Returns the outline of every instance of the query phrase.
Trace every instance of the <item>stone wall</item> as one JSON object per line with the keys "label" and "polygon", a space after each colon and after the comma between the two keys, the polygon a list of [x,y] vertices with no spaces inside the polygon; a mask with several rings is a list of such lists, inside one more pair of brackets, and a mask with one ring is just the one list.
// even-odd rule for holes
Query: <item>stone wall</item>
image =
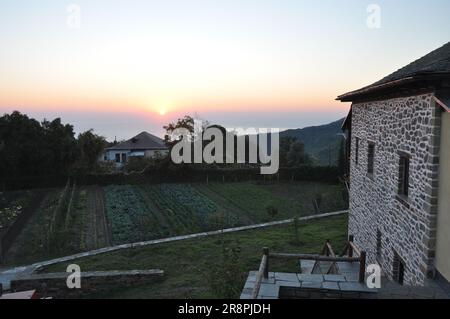
{"label": "stone wall", "polygon": [[50,297],[59,299],[64,298],[80,298],[85,297],[91,294],[116,289],[120,287],[134,286],[162,280],[164,273],[162,270],[134,270],[130,271],[109,271],[87,272],[82,272],[81,277],[81,289],[69,289],[67,286],[67,279],[70,273],[57,273],[35,274],[11,281],[11,292],[19,291],[36,290],[39,297]]}
{"label": "stone wall", "polygon": [[[351,155],[349,233],[355,235],[355,243],[368,253],[368,263],[379,263],[388,277],[393,278],[393,265],[395,251],[406,265],[404,283],[412,285],[422,285],[426,277],[432,275],[435,250],[439,155],[439,141],[441,110],[435,103],[432,93],[415,96],[380,101],[352,104],[352,128]],[[400,157],[399,152],[408,154],[410,158],[410,178],[409,195],[406,200],[398,196],[399,165]],[[374,175],[367,174],[368,159],[367,154],[369,141],[375,144]],[[381,253],[377,254],[377,230],[381,232]],[[359,150],[358,163],[356,163],[356,138],[359,138]]]}

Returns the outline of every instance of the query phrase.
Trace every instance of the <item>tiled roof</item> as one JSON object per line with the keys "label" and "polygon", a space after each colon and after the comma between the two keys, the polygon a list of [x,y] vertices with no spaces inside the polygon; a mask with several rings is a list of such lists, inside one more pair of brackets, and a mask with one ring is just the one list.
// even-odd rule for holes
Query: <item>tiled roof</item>
{"label": "tiled roof", "polygon": [[147,132],[141,132],[141,133],[132,138],[128,140],[111,147],[107,150],[160,150],[167,149],[167,147],[162,139]]}
{"label": "tiled roof", "polygon": [[337,98],[339,100],[345,100],[349,99],[353,96],[360,95],[380,88],[386,85],[400,83],[402,80],[411,79],[418,76],[437,75],[441,75],[446,74],[450,76],[450,41],[448,43],[419,59],[400,69],[378,81],[370,85],[357,90],[342,95]]}

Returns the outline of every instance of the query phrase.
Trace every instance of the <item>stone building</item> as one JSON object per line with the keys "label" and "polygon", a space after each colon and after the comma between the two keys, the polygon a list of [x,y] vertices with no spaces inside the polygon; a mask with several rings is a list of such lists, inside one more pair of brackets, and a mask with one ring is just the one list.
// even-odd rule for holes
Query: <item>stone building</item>
{"label": "stone building", "polygon": [[344,102],[353,102],[343,127],[348,133],[350,198],[349,233],[354,235],[356,244],[368,253],[368,263],[379,263],[388,278],[409,285],[423,285],[426,278],[437,277],[447,283],[450,279],[450,42],[440,48],[373,84],[358,90],[341,95],[337,99]]}

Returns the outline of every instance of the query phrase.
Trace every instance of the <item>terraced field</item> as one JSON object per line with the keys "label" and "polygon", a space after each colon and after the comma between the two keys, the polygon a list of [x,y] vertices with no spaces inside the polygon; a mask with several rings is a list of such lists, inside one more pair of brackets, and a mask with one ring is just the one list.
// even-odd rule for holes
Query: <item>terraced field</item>
{"label": "terraced field", "polygon": [[[43,199],[36,204],[29,220],[6,255],[6,263],[13,265],[23,264],[113,245],[161,238],[258,223],[314,214],[313,200],[319,199],[319,207],[321,212],[341,210],[346,208],[342,195],[342,186],[308,182],[261,184],[249,182],[239,183],[116,185],[104,186],[82,186],[70,185],[65,188],[40,190]],[[37,191],[26,191],[8,194],[0,198],[0,216],[2,225],[10,224]],[[268,215],[268,206],[275,208],[276,214]]]}

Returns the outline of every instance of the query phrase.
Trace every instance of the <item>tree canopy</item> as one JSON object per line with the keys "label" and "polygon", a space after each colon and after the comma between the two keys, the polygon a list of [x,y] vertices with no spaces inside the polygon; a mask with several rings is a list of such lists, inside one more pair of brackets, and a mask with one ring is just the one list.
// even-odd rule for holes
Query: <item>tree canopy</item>
{"label": "tree canopy", "polygon": [[76,162],[89,169],[93,169],[97,159],[103,151],[106,144],[104,138],[97,136],[90,131],[80,134],[77,140],[72,125],[62,123],[60,118],[39,122],[15,110],[10,114],[4,114],[0,119],[0,172],[0,176],[7,177],[41,176],[48,175],[68,175]]}

